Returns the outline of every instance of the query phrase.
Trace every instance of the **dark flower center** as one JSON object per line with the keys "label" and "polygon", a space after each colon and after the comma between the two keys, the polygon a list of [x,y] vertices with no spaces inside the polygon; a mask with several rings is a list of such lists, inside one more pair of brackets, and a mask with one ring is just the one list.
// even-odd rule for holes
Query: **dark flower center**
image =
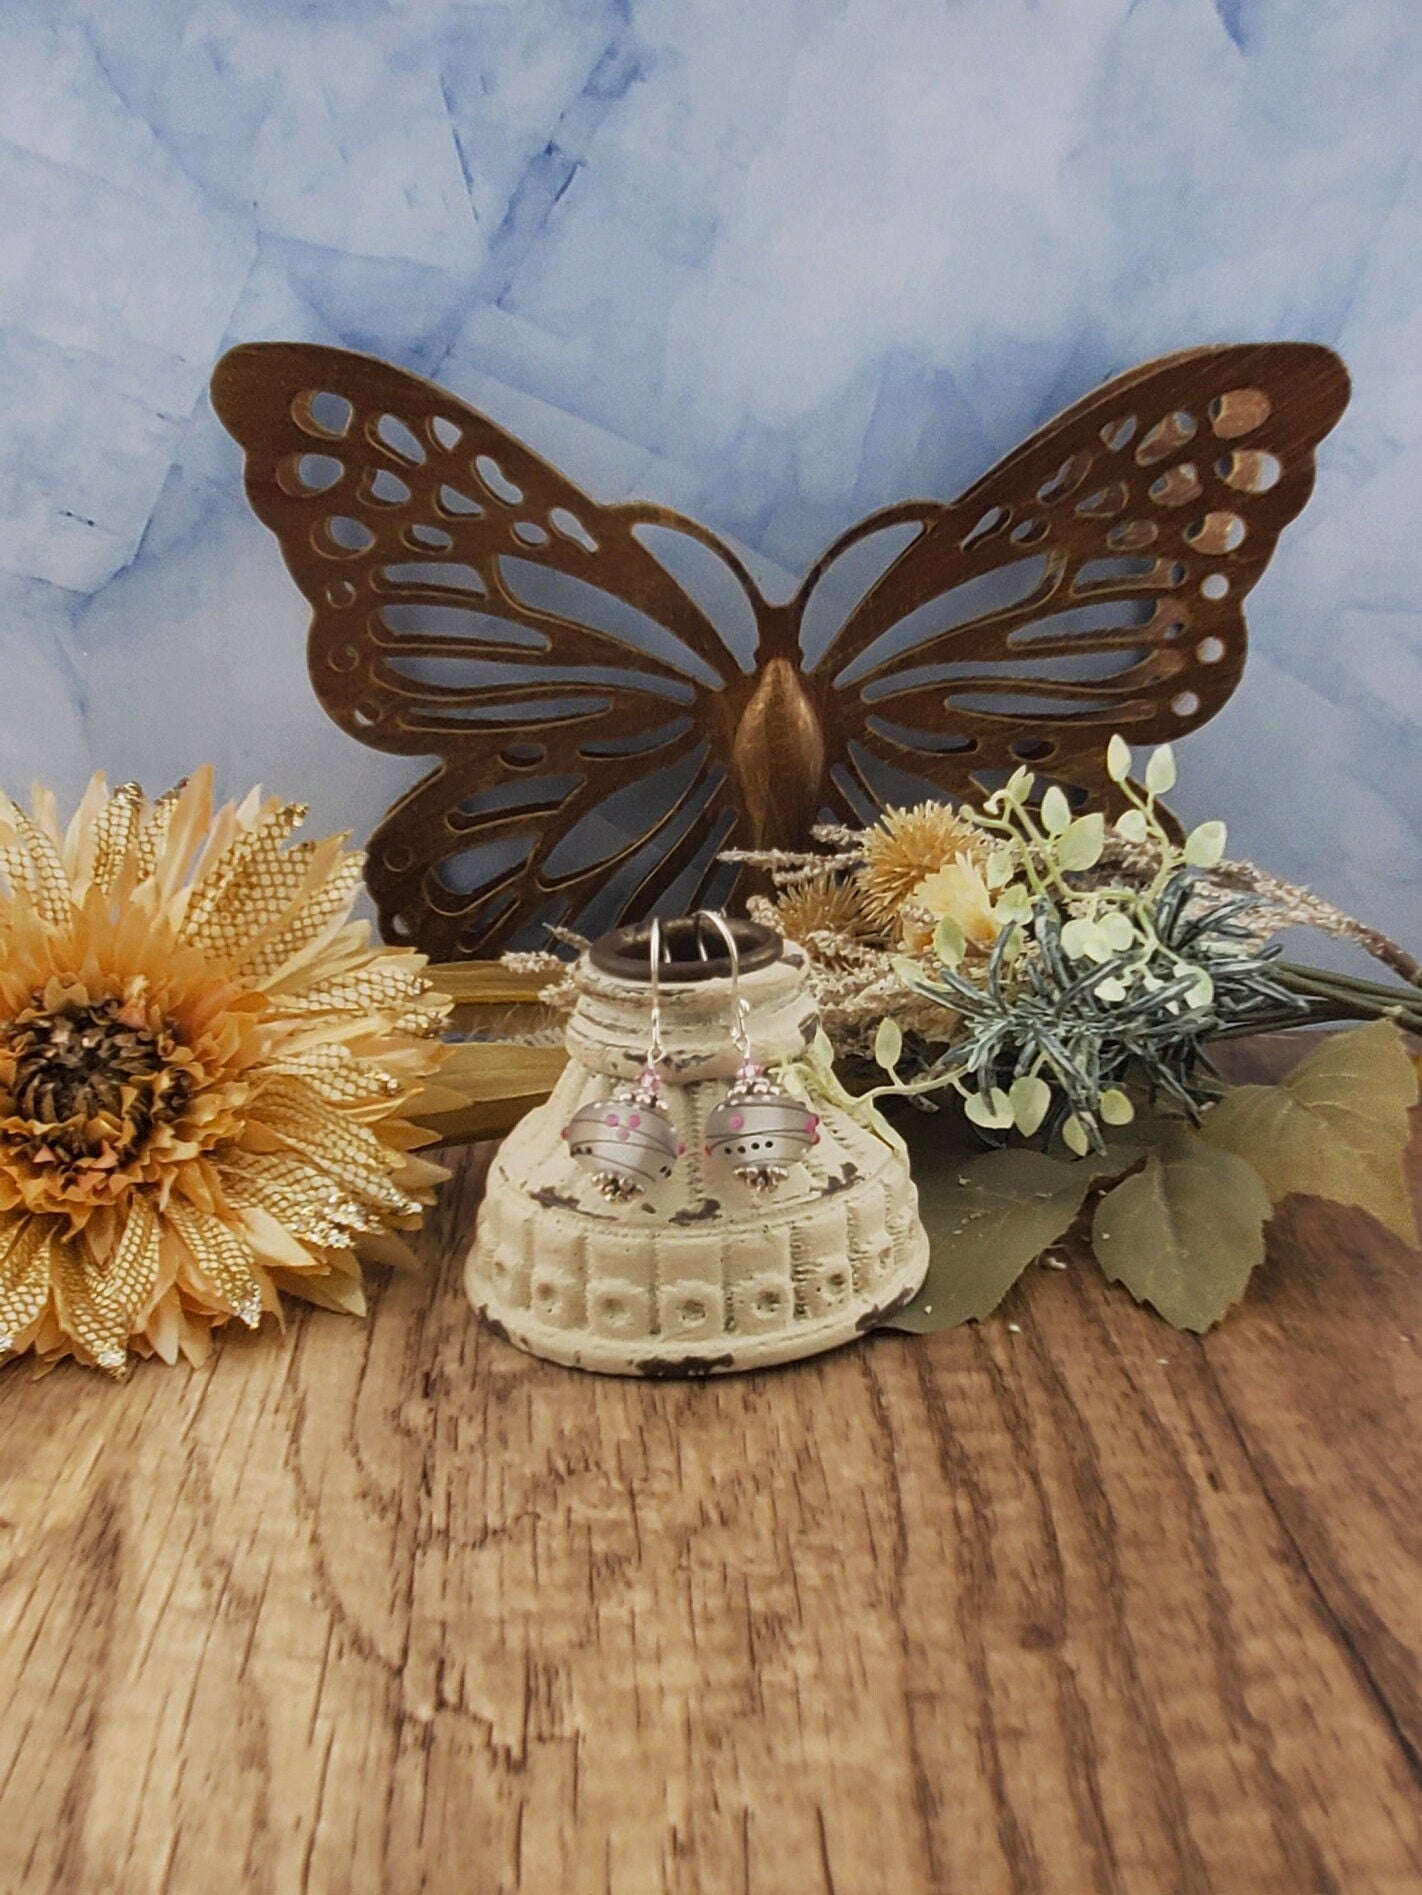
{"label": "dark flower center", "polygon": [[122,1019],[123,1001],[112,998],[49,1013],[37,1005],[18,1016],[4,1032],[0,1048],[13,1064],[9,1087],[12,1118],[28,1120],[29,1141],[46,1146],[54,1158],[74,1165],[104,1154],[121,1161],[140,1148],[158,1121],[176,1116],[187,1102],[192,1083],[184,1066],[172,1064],[173,1041]]}

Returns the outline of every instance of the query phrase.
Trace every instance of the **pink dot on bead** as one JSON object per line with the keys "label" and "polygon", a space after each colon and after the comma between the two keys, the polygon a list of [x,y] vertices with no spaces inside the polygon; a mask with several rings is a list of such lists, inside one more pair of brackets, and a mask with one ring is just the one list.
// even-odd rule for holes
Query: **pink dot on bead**
{"label": "pink dot on bead", "polygon": [[713,1147],[708,1143],[704,1148],[705,1155],[709,1157],[713,1155]]}
{"label": "pink dot on bead", "polygon": [[738,1131],[742,1129],[744,1124],[744,1118],[742,1114],[737,1113],[730,1116],[728,1122],[729,1128],[733,1131]]}
{"label": "pink dot on bead", "polygon": [[616,1113],[608,1113],[605,1117],[605,1123],[609,1126],[617,1126],[619,1122],[618,1117]]}
{"label": "pink dot on bead", "polygon": [[820,1142],[820,1138],[818,1132],[813,1132],[810,1137],[809,1141],[812,1146],[816,1145]]}
{"label": "pink dot on bead", "polygon": [[678,1156],[684,1155],[686,1151],[686,1147],[684,1143],[679,1143],[677,1147]]}
{"label": "pink dot on bead", "polygon": [[634,1129],[639,1127],[642,1123],[640,1114],[634,1113],[629,1115],[627,1122],[628,1126]]}
{"label": "pink dot on bead", "polygon": [[623,1142],[627,1142],[630,1138],[630,1132],[625,1128],[618,1131],[618,1139]]}

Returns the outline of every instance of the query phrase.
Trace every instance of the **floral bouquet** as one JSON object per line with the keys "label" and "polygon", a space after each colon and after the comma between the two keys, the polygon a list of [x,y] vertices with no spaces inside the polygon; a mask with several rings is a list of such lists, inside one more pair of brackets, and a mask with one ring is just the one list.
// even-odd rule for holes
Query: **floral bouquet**
{"label": "floral bouquet", "polygon": [[[1225,860],[1225,825],[1210,820],[1182,837],[1160,802],[1177,780],[1170,747],[1155,750],[1137,787],[1128,744],[1113,737],[1106,761],[1126,807],[1109,829],[1101,812],[1076,813],[1063,789],[1020,769],[976,810],[930,804],[890,812],[870,830],[818,829],[818,852],[739,856],[770,876],[775,894],[751,898],[751,911],[806,947],[828,1037],[866,1104],[956,1105],[974,1134],[975,1155],[942,1127],[910,1133],[916,1173],[931,1205],[936,1260],[927,1287],[899,1325],[931,1328],[987,1313],[1027,1264],[1067,1234],[1092,1200],[1087,1236],[1105,1270],[1179,1326],[1203,1330],[1225,1313],[1264,1254],[1263,1230],[1274,1203],[1298,1191],[1361,1206],[1409,1243],[1417,1240],[1401,1166],[1417,1076],[1398,1028],[1422,1030],[1418,963],[1399,945],[1251,864]],[[1211,1054],[1231,1037],[1344,1019],[1369,1023],[1319,1044],[1279,1086],[1229,1086]],[[1383,960],[1402,980],[1374,981],[1285,962],[1275,935],[1299,923],[1322,928]]]}

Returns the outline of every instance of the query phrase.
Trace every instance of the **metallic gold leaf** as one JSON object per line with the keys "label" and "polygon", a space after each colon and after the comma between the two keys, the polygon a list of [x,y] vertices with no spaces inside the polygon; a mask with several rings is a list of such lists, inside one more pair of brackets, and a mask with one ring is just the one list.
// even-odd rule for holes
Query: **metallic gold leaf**
{"label": "metallic gold leaf", "polygon": [[548,1096],[568,1061],[564,1046],[534,1047],[511,1043],[476,1041],[452,1046],[440,1070],[438,1087],[430,1090],[437,1103],[427,1104],[417,1097],[406,1110],[441,1143],[468,1143],[504,1136],[526,1113]]}
{"label": "metallic gold leaf", "polygon": [[509,967],[499,960],[433,963],[427,970],[429,979],[458,1006],[506,1006],[535,1001],[541,992],[551,984],[551,976],[543,972],[530,972]]}

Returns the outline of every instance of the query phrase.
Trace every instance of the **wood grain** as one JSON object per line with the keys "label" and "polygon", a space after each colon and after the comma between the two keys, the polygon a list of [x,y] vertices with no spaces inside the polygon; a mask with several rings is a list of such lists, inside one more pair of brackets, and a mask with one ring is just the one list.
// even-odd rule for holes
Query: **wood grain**
{"label": "wood grain", "polygon": [[428,1238],[434,1275],[389,1278],[367,1326],[320,1312],[295,1319],[287,1336],[233,1337],[201,1374],[142,1367],[121,1390],[71,1366],[36,1384],[14,1369],[1,1375],[0,1887],[8,1891],[495,1891],[740,1892],[1087,1891],[1385,1895],[1422,1887],[1421,1273],[1414,1258],[1363,1219],[1308,1203],[1276,1221],[1269,1265],[1225,1329],[1202,1341],[1177,1335],[1083,1265],[1033,1271],[998,1319],[927,1339],[887,1336],[818,1363],[704,1386],[604,1382],[532,1363],[474,1325],[458,1287],[458,1261],[479,1188],[471,1159]]}

